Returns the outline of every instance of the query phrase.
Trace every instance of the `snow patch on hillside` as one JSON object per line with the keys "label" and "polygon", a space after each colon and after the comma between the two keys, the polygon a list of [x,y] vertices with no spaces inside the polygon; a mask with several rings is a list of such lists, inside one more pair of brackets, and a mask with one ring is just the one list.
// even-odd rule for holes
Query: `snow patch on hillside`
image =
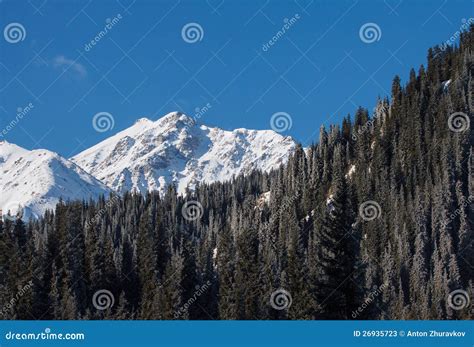
{"label": "snow patch on hillside", "polygon": [[442,87],[443,91],[447,91],[450,84],[451,84],[452,80],[450,79],[446,81],[443,81],[442,83]]}
{"label": "snow patch on hillside", "polygon": [[355,173],[356,169],[356,167],[354,163],[349,169],[346,175],[344,176],[347,178],[351,178],[354,173]]}

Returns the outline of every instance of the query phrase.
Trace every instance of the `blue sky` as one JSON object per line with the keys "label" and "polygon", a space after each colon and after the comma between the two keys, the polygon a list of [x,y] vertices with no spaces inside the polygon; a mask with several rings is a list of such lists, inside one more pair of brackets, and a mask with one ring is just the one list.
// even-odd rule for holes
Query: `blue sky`
{"label": "blue sky", "polygon": [[[46,148],[69,157],[133,124],[137,118],[146,117],[154,120],[176,109],[193,117],[198,109],[209,108],[199,116],[202,123],[227,129],[240,128],[270,129],[271,116],[277,112],[284,112],[291,116],[292,126],[284,132],[306,145],[317,140],[320,125],[338,123],[360,105],[372,109],[378,96],[385,97],[389,92],[393,76],[398,73],[404,82],[412,66],[416,68],[425,63],[427,48],[450,39],[474,13],[472,1],[391,1],[327,1],[297,0],[280,1],[220,0],[196,1],[106,0],[102,1],[30,0],[0,0],[0,23],[3,35],[0,39],[0,131],[17,117],[18,108],[33,105],[18,123],[4,134],[4,139],[29,149]],[[113,116],[114,128],[104,132],[95,131],[92,120],[98,112],[106,112]],[[376,23],[375,42],[363,42],[359,30],[367,23]],[[24,29],[18,38],[7,36],[5,28],[11,23],[19,23]],[[198,23],[198,39],[182,34],[182,28],[190,23]],[[94,46],[85,47],[100,34]],[[284,35],[276,35],[286,23]],[[108,25],[107,33],[99,34]]]}

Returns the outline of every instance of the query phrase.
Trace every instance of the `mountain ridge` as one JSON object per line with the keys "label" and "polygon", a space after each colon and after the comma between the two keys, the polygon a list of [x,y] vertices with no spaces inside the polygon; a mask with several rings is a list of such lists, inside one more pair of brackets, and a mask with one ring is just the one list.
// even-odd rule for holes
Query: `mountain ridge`
{"label": "mountain ridge", "polygon": [[96,199],[100,196],[116,192],[122,194],[128,191],[138,191],[142,193],[155,190],[164,193],[169,184],[176,184],[179,193],[184,194],[187,188],[193,189],[198,182],[209,183],[228,180],[240,174],[248,174],[256,169],[269,171],[286,162],[296,146],[296,142],[289,136],[283,136],[271,130],[255,130],[240,128],[231,131],[199,124],[193,119],[180,112],[172,112],[155,121],[145,118],[138,118],[133,125],[111,136],[71,158],[67,159],[54,152],[44,149],[28,150],[4,140],[0,142],[0,189],[2,193],[0,199],[0,209],[3,214],[18,214],[19,210],[25,218],[41,216],[47,209],[53,209],[59,200]]}
{"label": "mountain ridge", "polygon": [[180,112],[172,112],[155,121],[140,117],[131,127],[121,131],[71,158],[71,160],[112,189],[120,193],[134,190],[142,192],[157,190],[163,193],[169,184],[176,184],[179,192],[183,194],[187,187],[194,187],[197,182],[211,182],[228,180],[234,175],[250,173],[254,169],[268,171],[284,163],[297,145],[291,137],[283,136],[271,130],[255,130],[240,128],[231,131],[199,124],[193,119]]}
{"label": "mountain ridge", "polygon": [[0,186],[1,190],[0,203],[0,208],[3,214],[15,215],[20,212],[25,218],[41,216],[48,209],[52,209],[61,198],[68,199],[80,199],[97,198],[101,195],[107,195],[111,190],[73,163],[54,152],[44,149],[28,150],[6,141],[0,141]]}

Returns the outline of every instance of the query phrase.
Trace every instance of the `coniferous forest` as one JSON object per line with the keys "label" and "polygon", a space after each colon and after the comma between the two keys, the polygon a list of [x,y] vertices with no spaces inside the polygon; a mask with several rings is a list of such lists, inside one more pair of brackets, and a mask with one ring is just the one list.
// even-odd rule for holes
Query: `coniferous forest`
{"label": "coniferous forest", "polygon": [[474,290],[474,164],[473,141],[474,83],[474,26],[462,35],[459,46],[429,49],[427,65],[411,71],[405,84],[397,75],[393,80],[390,98],[380,99],[373,113],[361,107],[339,125],[319,129],[319,137],[310,148],[298,147],[286,165],[269,173],[256,172],[222,183],[202,184],[182,197],[171,186],[164,196],[151,192],[145,196],[133,193],[90,201],[62,202],[38,220],[25,221],[7,217],[0,225],[0,316],[4,319],[418,319],[473,319],[472,301]]}

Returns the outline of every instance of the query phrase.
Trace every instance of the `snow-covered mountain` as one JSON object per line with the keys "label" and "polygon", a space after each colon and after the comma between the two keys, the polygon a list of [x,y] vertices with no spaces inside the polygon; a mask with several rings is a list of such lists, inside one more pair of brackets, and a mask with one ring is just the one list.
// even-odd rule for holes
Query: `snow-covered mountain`
{"label": "snow-covered mountain", "polygon": [[43,149],[29,151],[16,145],[0,140],[0,208],[5,216],[10,210],[11,216],[16,215],[20,206],[23,211],[23,218],[36,217],[41,215],[48,209],[53,209],[61,197],[65,200],[70,200],[96,198],[101,194],[108,195],[110,189],[70,161],[61,157],[57,154]]}
{"label": "snow-covered mountain", "polygon": [[296,145],[292,138],[283,136],[271,130],[256,130],[238,129],[229,131],[197,124],[193,119],[179,112],[173,112],[156,121],[144,118],[140,119],[132,126],[69,159],[114,190],[120,193],[135,190],[142,192],[153,190],[164,192],[168,184],[175,183],[179,193],[183,193],[188,185],[191,189],[197,182],[212,182],[229,180],[234,175],[249,173],[255,168],[267,171],[277,167],[286,161]]}

